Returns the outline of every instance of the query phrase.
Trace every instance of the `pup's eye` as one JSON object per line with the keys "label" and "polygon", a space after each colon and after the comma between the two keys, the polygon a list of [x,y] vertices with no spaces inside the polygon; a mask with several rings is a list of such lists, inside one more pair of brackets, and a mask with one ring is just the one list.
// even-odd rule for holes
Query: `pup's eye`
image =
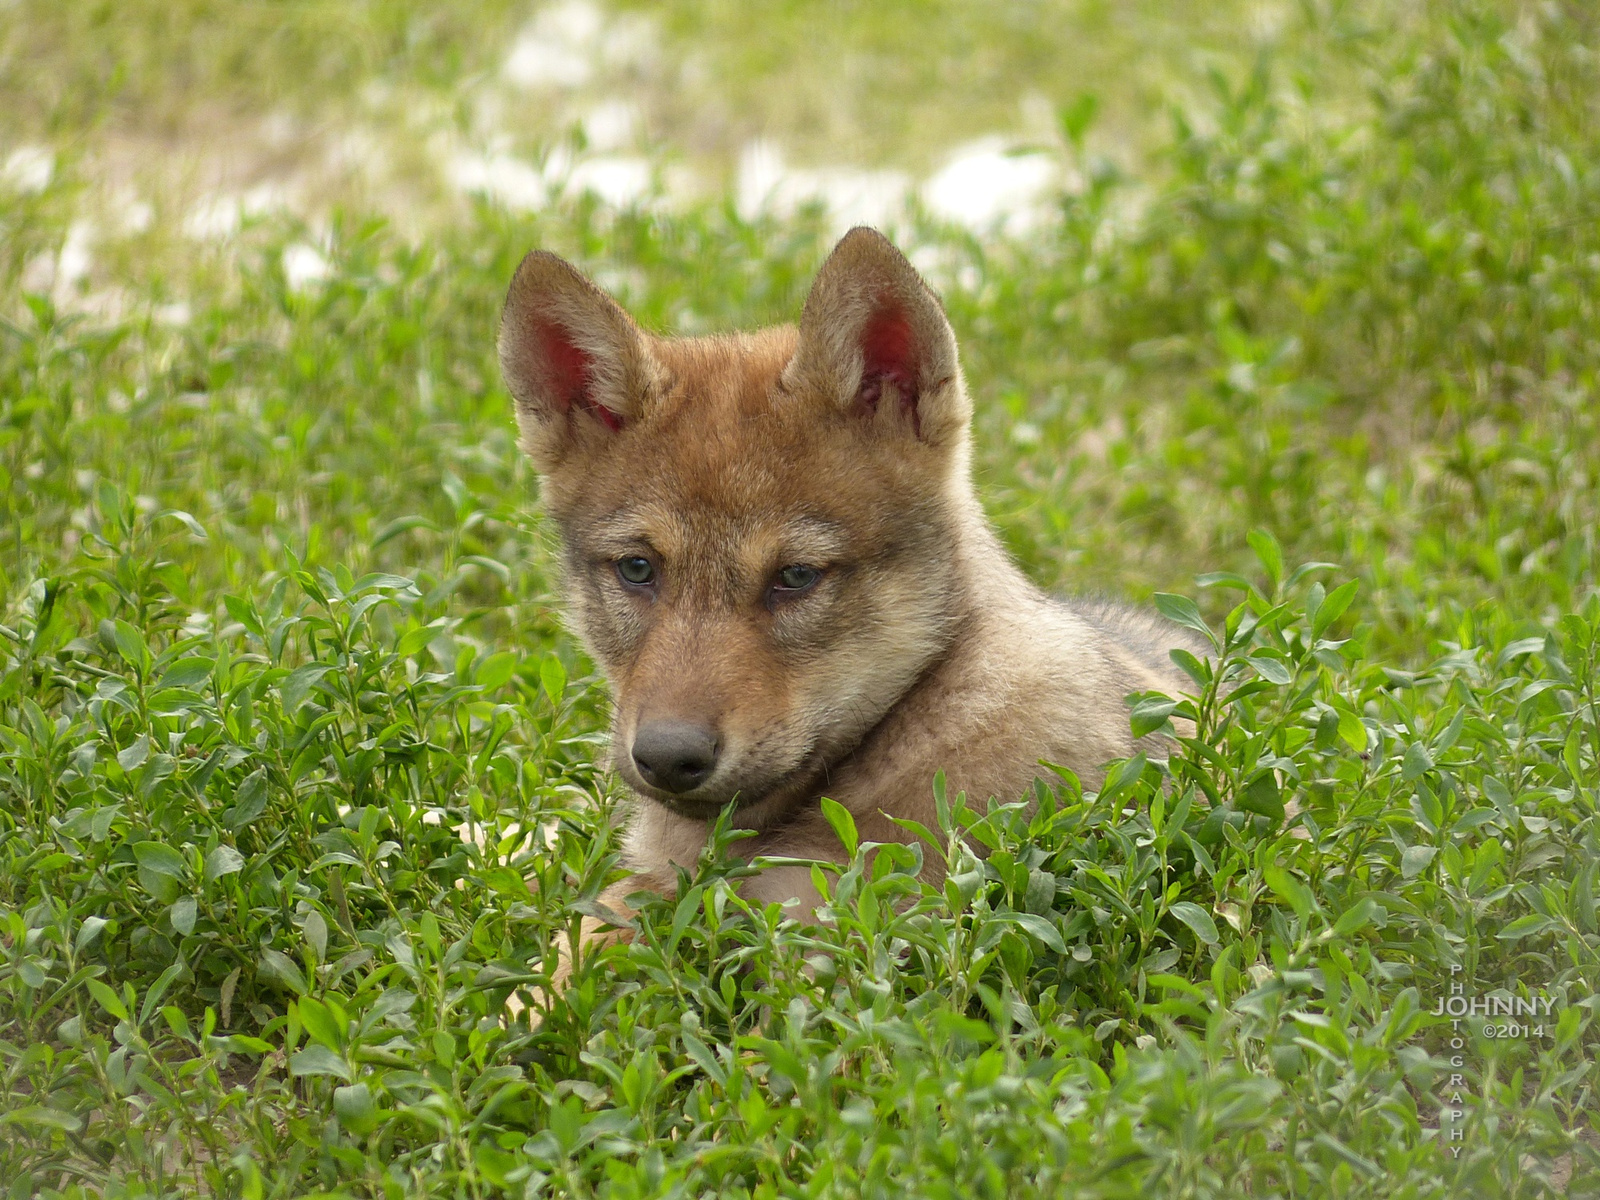
{"label": "pup's eye", "polygon": [[641,556],[630,556],[618,560],[615,565],[618,576],[625,583],[636,586],[648,585],[655,580],[655,569],[649,560]]}
{"label": "pup's eye", "polygon": [[816,568],[806,565],[794,564],[783,568],[777,573],[778,589],[784,591],[802,591],[812,586],[820,578],[821,572]]}

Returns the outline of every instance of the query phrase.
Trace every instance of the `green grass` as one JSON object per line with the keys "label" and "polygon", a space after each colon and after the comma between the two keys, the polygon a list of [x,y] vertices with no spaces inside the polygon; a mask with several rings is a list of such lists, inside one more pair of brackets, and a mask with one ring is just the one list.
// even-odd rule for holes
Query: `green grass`
{"label": "green grass", "polygon": [[[0,1185],[8,1195],[1493,1196],[1600,1195],[1597,1103],[1600,411],[1600,20],[1585,6],[1434,2],[1395,22],[1381,5],[1304,5],[1253,68],[1183,76],[1199,100],[1152,123],[1150,155],[1109,161],[1094,126],[1060,146],[1088,183],[1024,241],[917,224],[899,233],[935,265],[977,400],[980,486],[1008,544],[1041,583],[1149,599],[1218,640],[1189,701],[1141,701],[1136,728],[1197,720],[1169,761],[1118,764],[1097,792],[1064,778],[1027,809],[950,796],[926,842],[821,872],[832,922],[806,928],[740,900],[730,839],[640,919],[636,943],[586,956],[565,993],[507,1021],[507,993],[542,982],[551,949],[615,876],[620,790],[600,769],[605,693],[553,611],[552,553],[491,350],[502,290],[525,249],[548,245],[597,272],[651,328],[701,331],[792,319],[829,241],[820,215],[747,224],[721,203],[621,214],[578,199],[531,218],[479,207],[416,236],[347,208],[326,233],[332,277],[302,292],[286,286],[283,248],[324,233],[266,217],[214,252],[188,247],[169,221],[101,240],[96,280],[130,297],[122,316],[91,318],[20,285],[90,200],[97,108],[60,108],[62,164],[43,192],[0,191]],[[445,47],[476,71],[472,26],[441,19],[435,41],[389,37],[391,16],[308,6],[285,17],[284,45],[325,46],[339,20],[366,21],[349,69],[430,75]],[[1550,998],[1540,1036],[1492,1038],[1432,1014],[1455,980],[1473,994]],[[104,27],[33,26],[36,50],[79,70],[155,9]],[[949,884],[925,889],[908,870],[925,854],[948,859]],[[1461,1141],[1440,1133],[1440,1107],[1461,1092]],[[684,6],[690,32],[727,14]],[[274,89],[271,62],[238,86]]]}

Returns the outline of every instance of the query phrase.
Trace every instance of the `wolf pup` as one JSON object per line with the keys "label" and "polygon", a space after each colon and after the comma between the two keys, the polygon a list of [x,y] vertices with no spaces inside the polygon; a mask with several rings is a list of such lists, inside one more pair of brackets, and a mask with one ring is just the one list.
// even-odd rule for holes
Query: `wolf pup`
{"label": "wolf pup", "polygon": [[[970,406],[952,330],[936,297],[896,247],[873,229],[854,228],[821,266],[798,325],[692,339],[653,337],[573,267],[548,252],[529,253],[515,274],[504,310],[498,351],[526,450],[543,479],[543,504],[561,532],[569,620],[613,686],[612,760],[638,798],[624,842],[633,876],[606,897],[673,886],[673,863],[692,868],[721,809],[735,802],[735,822],[758,833],[737,845],[739,854],[838,859],[843,850],[819,809],[824,795],[847,807],[864,841],[909,841],[893,816],[933,825],[935,772],[974,798],[1021,798],[1047,758],[1089,778],[1133,748],[1125,696],[1137,690],[1181,687],[1166,652],[1184,639],[1156,618],[1110,606],[1067,602],[1043,595],[1008,558],[983,514],[970,479]],[[745,882],[744,894],[756,901],[816,901],[806,868],[774,867]]]}

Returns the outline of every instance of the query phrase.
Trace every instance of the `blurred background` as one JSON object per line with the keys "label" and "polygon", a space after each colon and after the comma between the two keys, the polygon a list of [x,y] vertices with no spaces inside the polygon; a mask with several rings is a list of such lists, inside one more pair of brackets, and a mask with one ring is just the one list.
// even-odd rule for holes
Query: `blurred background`
{"label": "blurred background", "polygon": [[415,233],[458,214],[462,195],[485,195],[515,210],[538,210],[556,193],[589,190],[613,205],[734,197],[744,215],[823,201],[840,221],[892,221],[914,195],[935,214],[979,230],[998,218],[1024,223],[1065,179],[1057,155],[1065,109],[1085,128],[1095,116],[1093,146],[1129,169],[1212,71],[1237,71],[1279,36],[1296,5],[1267,3],[1172,4],[1045,0],[989,5],[896,0],[885,3],[601,3],[595,0],[447,5],[386,0],[280,4],[138,0],[130,5],[13,3],[7,16],[4,130],[12,175],[39,181],[63,158],[106,191],[100,222],[113,228],[167,221],[194,236],[225,236],[242,217],[281,209],[315,222],[341,203],[378,210]]}

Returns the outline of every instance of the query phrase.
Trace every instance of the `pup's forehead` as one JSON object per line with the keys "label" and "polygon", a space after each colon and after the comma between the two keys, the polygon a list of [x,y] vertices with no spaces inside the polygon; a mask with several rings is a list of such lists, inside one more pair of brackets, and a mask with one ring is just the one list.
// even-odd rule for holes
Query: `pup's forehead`
{"label": "pup's forehead", "polygon": [[606,513],[606,526],[664,529],[673,524],[716,522],[723,537],[731,533],[728,523],[768,525],[806,511],[807,476],[836,466],[819,462],[816,443],[838,419],[830,406],[785,393],[779,380],[793,353],[796,333],[791,326],[755,332],[656,342],[650,350],[661,369],[659,384],[637,415],[591,454],[562,472],[561,487],[583,495],[579,507],[587,514]]}
{"label": "pup's forehead", "polygon": [[754,331],[698,338],[666,339],[652,343],[652,356],[662,369],[665,386],[657,399],[658,411],[646,417],[648,423],[659,425],[683,414],[697,421],[728,421],[762,415],[768,410],[780,376],[794,355],[797,343],[796,327],[785,325]]}
{"label": "pup's forehead", "polygon": [[891,440],[872,436],[858,416],[846,413],[832,397],[786,388],[780,381],[796,350],[795,328],[779,327],[757,332],[654,342],[650,353],[661,369],[658,389],[634,418],[547,477],[546,502],[571,541],[601,554],[623,554],[643,543],[666,555],[677,549],[697,555],[791,555],[823,561],[837,555],[845,543],[890,536],[889,526],[906,517],[938,484]]}

